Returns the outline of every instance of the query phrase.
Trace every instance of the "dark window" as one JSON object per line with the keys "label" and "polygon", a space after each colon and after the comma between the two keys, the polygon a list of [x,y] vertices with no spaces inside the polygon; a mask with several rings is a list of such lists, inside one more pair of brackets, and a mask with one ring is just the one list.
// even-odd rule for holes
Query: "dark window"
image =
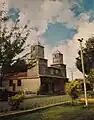
{"label": "dark window", "polygon": [[53,69],[51,69],[50,72],[51,75],[55,74],[54,73]]}
{"label": "dark window", "polygon": [[9,80],[9,86],[12,86],[13,84],[13,80]]}
{"label": "dark window", "polygon": [[57,57],[55,53],[54,57],[56,58]]}
{"label": "dark window", "polygon": [[56,69],[55,74],[58,75],[59,74],[59,70]]}
{"label": "dark window", "polygon": [[21,80],[18,80],[17,82],[17,86],[21,86]]}
{"label": "dark window", "polygon": [[35,51],[35,46],[32,47],[32,52]]}

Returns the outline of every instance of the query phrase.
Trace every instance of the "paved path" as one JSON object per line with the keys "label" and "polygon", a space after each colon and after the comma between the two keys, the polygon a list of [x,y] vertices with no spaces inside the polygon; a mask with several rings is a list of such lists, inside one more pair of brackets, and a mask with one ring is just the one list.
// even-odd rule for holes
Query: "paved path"
{"label": "paved path", "polygon": [[8,102],[0,101],[0,111],[4,110],[8,110],[9,108]]}

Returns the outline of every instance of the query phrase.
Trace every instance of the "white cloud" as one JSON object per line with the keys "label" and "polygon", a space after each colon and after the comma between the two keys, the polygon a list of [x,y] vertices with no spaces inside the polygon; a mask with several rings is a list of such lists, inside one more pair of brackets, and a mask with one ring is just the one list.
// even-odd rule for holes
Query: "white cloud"
{"label": "white cloud", "polygon": [[[8,0],[9,2],[9,7],[15,7],[20,9],[21,13],[20,12],[20,17],[21,23],[27,22],[25,21],[27,20],[31,20],[31,27],[36,28],[37,28],[38,32],[37,30],[37,36],[41,35],[42,34],[46,31],[48,23],[53,23],[57,22],[66,23],[66,26],[69,27],[77,27],[78,23],[83,21],[85,18],[85,20],[87,19],[87,15],[86,14],[82,14],[78,19],[74,18],[74,16],[73,12],[69,9],[72,5],[70,6],[69,2],[67,1],[69,0],[63,0],[59,1],[59,0],[54,1],[48,0],[19,0],[21,1],[17,0],[16,1],[14,0]],[[24,15],[25,13],[25,17]]]}
{"label": "white cloud", "polygon": [[[49,45],[45,45],[45,50],[46,58],[50,59],[49,60],[48,63],[51,64],[52,64],[52,53],[56,50],[58,49],[59,50],[63,53],[64,58],[64,62],[67,66],[67,73],[69,78],[71,79],[71,71],[73,71],[73,75],[74,79],[77,78],[82,78],[83,76],[81,72],[78,72],[80,71],[76,68],[75,64],[76,60],[75,57],[76,59],[78,51],[80,48],[79,41],[78,43],[77,39],[82,38],[84,38],[83,45],[84,46],[85,41],[88,40],[89,37],[94,36],[94,32],[93,27],[94,29],[94,23],[82,22],[84,23],[80,23],[78,27],[78,31],[76,35],[75,33],[75,35],[72,40],[71,40],[66,44],[62,43],[62,40],[58,45],[58,46],[51,47],[53,46]],[[71,69],[71,70],[69,69],[70,67]]]}
{"label": "white cloud", "polygon": [[52,23],[57,21],[60,22],[65,22],[71,25],[71,23],[74,19],[75,20],[73,16],[73,14],[69,8],[70,7],[68,1],[69,0],[64,0],[61,2],[58,0],[58,1],[42,0],[19,0],[21,1],[17,0],[16,1],[14,0],[8,0],[9,2],[9,7],[15,7],[20,9],[22,13],[25,13],[26,17],[26,18],[31,20],[32,24],[33,27],[37,27],[39,31],[38,34],[41,34],[45,32],[47,28],[48,23],[50,22]]}
{"label": "white cloud", "polygon": [[[74,14],[73,13],[69,8],[74,4],[78,4],[76,2],[71,4],[71,6],[70,5],[68,2],[68,0],[61,0],[61,3],[60,0],[53,1],[51,0],[14,0],[8,0],[9,2],[9,7],[15,7],[20,9],[21,10],[20,17],[21,21],[21,25],[23,25],[27,20],[31,20],[30,27],[35,28],[37,28],[37,30],[35,29],[32,30],[28,40],[27,43],[31,43],[39,39],[42,39],[42,41],[45,46],[45,55],[49,60],[49,64],[52,63],[52,55],[51,55],[57,48],[57,46],[52,47],[51,45],[47,45],[45,42],[45,39],[41,37],[40,36],[46,31],[48,23],[55,23],[57,20],[57,22],[66,23],[66,26],[69,27],[73,27],[78,29],[78,33],[73,37],[74,38],[67,43],[69,44],[64,44],[60,43],[58,44],[58,48],[64,55],[64,63],[67,64],[68,67],[71,68],[74,73],[74,78],[78,77],[82,77],[82,74],[79,73],[75,66],[75,58],[77,54],[77,52],[79,48],[79,44],[77,40],[77,39],[82,37],[86,40],[93,34],[94,30],[93,31],[94,25],[93,23],[88,23],[88,21],[89,17],[90,17],[88,13],[84,13],[80,14],[80,16],[76,18],[74,18]],[[70,71],[68,69],[68,77],[72,77],[70,75]]]}
{"label": "white cloud", "polygon": [[[67,66],[68,68],[72,68],[70,69],[72,70],[74,74],[73,73],[74,77],[74,78],[78,78],[76,77],[81,78],[82,77],[82,73],[80,73],[77,69],[75,65],[75,58],[77,57],[77,53],[80,48],[79,46],[79,42],[76,40],[79,38],[84,38],[83,44],[84,46],[85,41],[88,40],[89,37],[94,36],[94,32],[93,27],[94,29],[94,23],[90,23],[86,22],[81,24],[80,24],[78,28],[78,33],[73,37],[74,38],[67,43],[69,44],[61,44],[61,43],[58,45],[58,49],[62,52],[64,56],[64,63],[68,65]],[[71,78],[70,70],[66,69],[68,70],[68,77]],[[57,49],[57,47],[55,48],[52,49]]]}
{"label": "white cloud", "polygon": [[0,0],[0,10],[7,10],[8,8],[8,4],[7,0]]}
{"label": "white cloud", "polygon": [[[24,21],[25,20],[31,20],[31,26],[36,27],[37,27],[38,31],[37,34],[39,35],[45,32],[47,28],[48,23],[53,23],[57,22],[66,23],[66,26],[69,27],[77,27],[77,25],[89,19],[87,18],[90,17],[86,14],[88,13],[83,13],[77,18],[74,17],[74,13],[69,9],[71,8],[73,4],[79,4],[76,2],[74,2],[74,0],[72,0],[73,2],[68,3],[70,2],[67,0],[55,0],[57,1],[49,0],[19,0],[21,1],[17,0],[16,1],[14,0],[8,0],[9,2],[9,7],[14,7],[19,8],[21,12],[20,15],[20,19]],[[23,19],[23,15],[25,14],[25,19]]]}

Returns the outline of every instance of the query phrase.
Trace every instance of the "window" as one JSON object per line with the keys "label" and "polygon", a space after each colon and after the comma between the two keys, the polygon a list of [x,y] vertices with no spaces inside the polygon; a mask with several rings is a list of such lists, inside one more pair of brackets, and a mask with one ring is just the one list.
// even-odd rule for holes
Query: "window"
{"label": "window", "polygon": [[13,84],[13,80],[9,80],[9,86],[12,86]]}
{"label": "window", "polygon": [[17,80],[17,86],[21,86],[21,80]]}
{"label": "window", "polygon": [[59,74],[59,70],[55,69],[57,70],[55,72],[57,76]]}
{"label": "window", "polygon": [[54,57],[57,58],[57,54],[54,54]]}
{"label": "window", "polygon": [[54,73],[53,69],[51,69],[50,72],[51,75],[55,74]]}

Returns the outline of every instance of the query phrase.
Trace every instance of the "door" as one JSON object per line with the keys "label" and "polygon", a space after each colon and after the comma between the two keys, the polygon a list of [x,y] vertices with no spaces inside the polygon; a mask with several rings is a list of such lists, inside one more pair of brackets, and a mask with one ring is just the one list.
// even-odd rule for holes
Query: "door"
{"label": "door", "polygon": [[17,90],[16,89],[16,86],[14,82],[13,84],[13,91]]}

